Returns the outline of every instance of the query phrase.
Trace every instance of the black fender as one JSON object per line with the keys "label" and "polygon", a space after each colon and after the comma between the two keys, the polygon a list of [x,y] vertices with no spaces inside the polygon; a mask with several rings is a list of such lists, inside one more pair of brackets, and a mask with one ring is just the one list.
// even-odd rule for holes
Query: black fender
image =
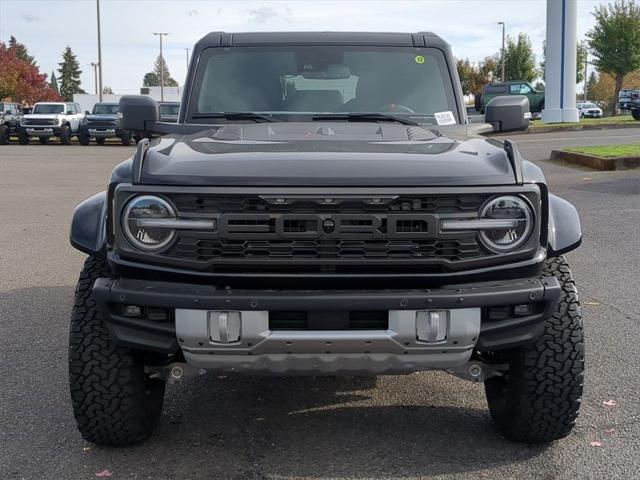
{"label": "black fender", "polygon": [[558,256],[573,250],[579,247],[582,241],[582,236],[580,220],[577,210],[571,203],[553,194],[549,194],[549,227],[548,231],[549,253],[550,257]]}
{"label": "black fender", "polygon": [[106,228],[107,206],[107,192],[103,191],[92,196],[81,203],[75,209],[71,223],[70,236],[70,243],[76,249],[93,256],[104,257],[106,254]]}

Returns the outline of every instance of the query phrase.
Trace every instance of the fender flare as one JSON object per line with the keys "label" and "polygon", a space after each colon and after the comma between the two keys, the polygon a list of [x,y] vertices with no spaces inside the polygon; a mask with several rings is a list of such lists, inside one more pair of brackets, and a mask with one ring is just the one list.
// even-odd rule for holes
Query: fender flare
{"label": "fender flare", "polygon": [[107,206],[107,192],[103,191],[92,196],[81,203],[75,208],[71,224],[70,233],[70,242],[72,246],[78,250],[93,256],[104,257],[106,253],[106,228]]}
{"label": "fender flare", "polygon": [[582,241],[582,236],[580,219],[576,208],[569,202],[553,194],[549,194],[549,224],[548,233],[549,257],[556,257],[573,250],[579,247]]}

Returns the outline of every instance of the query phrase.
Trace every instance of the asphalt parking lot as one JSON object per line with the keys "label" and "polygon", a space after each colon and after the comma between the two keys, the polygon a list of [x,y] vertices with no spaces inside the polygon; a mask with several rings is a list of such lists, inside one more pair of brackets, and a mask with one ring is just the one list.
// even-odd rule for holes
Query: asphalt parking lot
{"label": "asphalt parking lot", "polygon": [[114,479],[177,479],[392,478],[621,479],[640,478],[640,374],[640,306],[637,299],[640,280],[640,171],[594,172],[546,162],[551,148],[590,143],[627,143],[640,137],[640,128],[616,131],[570,132],[517,136],[523,154],[543,167],[553,191],[574,203],[582,214],[584,245],[569,256],[581,295],[586,329],[587,371],[582,411],[576,430],[570,437],[545,448],[513,444],[501,438],[491,424],[482,387],[439,372],[374,378],[265,378],[201,376],[169,387],[159,428],[151,440],[130,449],[99,448],[83,441],[76,430],[69,399],[66,366],[68,322],[74,286],[84,256],[68,245],[68,229],[74,205],[103,188],[114,165],[132,153],[133,146],[0,146],[0,365],[2,376],[0,391],[0,479],[89,479],[107,469]]}

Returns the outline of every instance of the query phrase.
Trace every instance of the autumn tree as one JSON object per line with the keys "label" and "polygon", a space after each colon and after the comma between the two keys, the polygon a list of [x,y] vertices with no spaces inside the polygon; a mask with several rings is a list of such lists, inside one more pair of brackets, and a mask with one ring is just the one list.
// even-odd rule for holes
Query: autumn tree
{"label": "autumn tree", "polygon": [[595,26],[587,34],[590,49],[594,58],[592,62],[601,74],[608,74],[613,77],[614,83],[609,104],[613,115],[617,114],[617,101],[620,91],[623,87],[625,76],[634,71],[640,69],[640,5],[632,0],[616,0],[613,4],[597,6],[593,14],[595,21]]}
{"label": "autumn tree", "polygon": [[[615,89],[616,79],[611,73],[600,73],[595,82],[591,84],[592,81],[591,76],[588,85],[588,94],[590,100],[603,104],[608,111],[613,111],[617,106],[618,100],[618,96],[612,97],[611,92]],[[626,75],[623,80],[621,89],[640,89],[640,69]]]}
{"label": "autumn tree", "polygon": [[59,100],[59,95],[51,88],[47,82],[47,74],[41,74],[33,62],[19,57],[19,50],[15,44],[7,46],[4,42],[0,42],[0,99],[5,98],[9,98],[14,101],[32,104],[38,101],[54,101]]}
{"label": "autumn tree", "polygon": [[495,57],[487,57],[476,64],[471,63],[469,59],[459,59],[456,63],[462,86],[464,95],[473,95],[478,96],[482,91],[483,87],[487,84],[492,82],[494,78],[494,73],[498,63]]}
{"label": "autumn tree", "polygon": [[[505,52],[505,80],[521,80],[531,82],[538,77],[538,72],[536,68],[536,61],[529,36],[524,33],[520,33],[516,39],[510,36],[507,37]],[[499,62],[494,70],[494,76],[498,79],[501,75],[501,65]]]}
{"label": "autumn tree", "polygon": [[68,45],[63,53],[63,58],[59,65],[60,93],[64,100],[69,101],[73,101],[73,95],[79,93],[85,93],[83,89],[79,87],[81,83],[80,76],[82,72],[79,68],[79,62],[69,46]]}

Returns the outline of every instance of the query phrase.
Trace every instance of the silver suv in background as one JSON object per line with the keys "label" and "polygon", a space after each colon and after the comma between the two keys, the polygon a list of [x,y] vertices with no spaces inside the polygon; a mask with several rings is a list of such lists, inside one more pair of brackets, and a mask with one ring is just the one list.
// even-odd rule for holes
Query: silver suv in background
{"label": "silver suv in background", "polygon": [[64,145],[70,144],[71,138],[78,135],[80,125],[84,116],[78,103],[66,102],[38,102],[34,106],[31,114],[24,115],[20,123],[18,130],[19,143],[25,145],[29,143],[30,137],[38,137],[41,144],[47,144],[50,138],[55,136],[59,138],[61,143]]}

